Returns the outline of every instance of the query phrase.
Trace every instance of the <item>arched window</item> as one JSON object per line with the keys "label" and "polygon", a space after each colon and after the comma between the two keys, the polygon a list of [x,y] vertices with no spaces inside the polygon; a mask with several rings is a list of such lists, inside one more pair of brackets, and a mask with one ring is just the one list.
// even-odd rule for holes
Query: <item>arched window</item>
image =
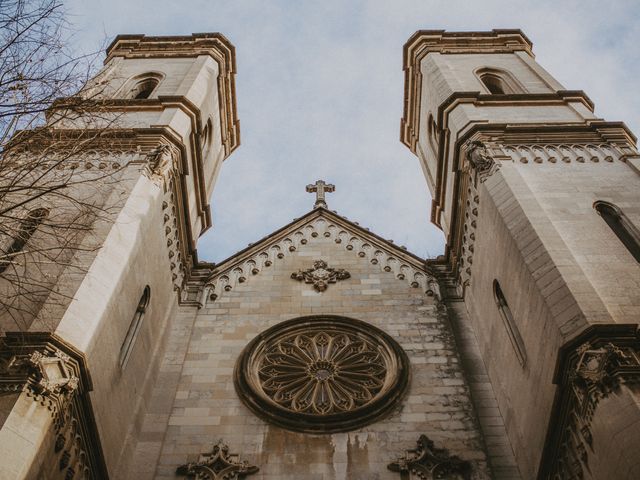
{"label": "arched window", "polygon": [[431,147],[434,153],[437,153],[438,149],[438,134],[437,125],[434,119],[432,114],[429,114],[428,118],[427,127],[428,133],[428,140]]}
{"label": "arched window", "polygon": [[204,156],[207,152],[211,143],[212,129],[213,127],[211,119],[209,118],[203,130],[201,137],[202,152]]}
{"label": "arched window", "polygon": [[523,340],[516,325],[511,311],[498,281],[494,279],[493,286],[494,298],[500,313],[502,320],[515,353],[521,366],[525,366],[527,358]]}
{"label": "arched window", "polygon": [[124,369],[127,363],[133,348],[145,314],[150,298],[150,288],[147,284],[139,301],[139,302],[120,350],[119,359],[119,364],[121,369]]}
{"label": "arched window", "polygon": [[594,208],[601,216],[618,238],[625,246],[635,259],[640,263],[640,233],[637,229],[622,212],[620,208],[608,202],[602,201],[597,201],[593,204]]}
{"label": "arched window", "polygon": [[489,74],[485,74],[480,77],[482,81],[489,91],[493,94],[507,94],[506,89],[503,82],[501,78],[495,75]]}
{"label": "arched window", "polygon": [[509,94],[524,93],[524,88],[506,71],[494,68],[488,68],[484,67],[476,71],[476,74],[487,90],[492,94]]}
{"label": "arched window", "polygon": [[150,97],[159,84],[163,77],[160,73],[149,72],[135,77],[126,82],[121,95],[122,97],[130,99],[146,99]]}
{"label": "arched window", "polygon": [[12,242],[0,258],[0,274],[3,273],[14,260],[15,256],[22,250],[39,226],[49,214],[49,210],[45,208],[39,208],[29,212],[25,218],[20,224],[18,231]]}

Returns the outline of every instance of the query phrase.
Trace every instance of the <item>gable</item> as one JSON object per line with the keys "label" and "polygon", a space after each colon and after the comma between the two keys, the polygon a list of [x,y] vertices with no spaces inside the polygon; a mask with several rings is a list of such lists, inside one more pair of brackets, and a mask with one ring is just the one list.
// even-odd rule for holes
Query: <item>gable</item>
{"label": "gable", "polygon": [[[216,301],[240,284],[251,282],[252,278],[273,270],[288,257],[301,255],[310,258],[301,270],[312,269],[314,260],[325,260],[330,268],[335,268],[331,257],[341,257],[340,263],[345,265],[349,264],[352,268],[366,264],[371,270],[390,274],[410,288],[414,288],[429,296],[440,296],[437,282],[427,269],[423,259],[351,222],[345,218],[323,208],[317,208],[217,265],[203,281],[198,301],[200,307]],[[322,253],[316,247],[322,246]],[[344,251],[349,255],[343,256]]]}

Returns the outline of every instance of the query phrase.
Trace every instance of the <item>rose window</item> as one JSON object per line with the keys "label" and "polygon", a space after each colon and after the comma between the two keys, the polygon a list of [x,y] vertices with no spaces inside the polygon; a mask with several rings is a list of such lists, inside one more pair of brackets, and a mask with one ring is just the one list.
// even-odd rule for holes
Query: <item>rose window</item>
{"label": "rose window", "polygon": [[295,430],[328,432],[348,430],[373,421],[388,412],[402,395],[408,381],[408,361],[400,346],[387,334],[367,323],[341,317],[321,316],[296,319],[282,323],[266,331],[251,342],[243,352],[236,367],[235,378],[236,388],[242,399],[255,413],[272,422]]}

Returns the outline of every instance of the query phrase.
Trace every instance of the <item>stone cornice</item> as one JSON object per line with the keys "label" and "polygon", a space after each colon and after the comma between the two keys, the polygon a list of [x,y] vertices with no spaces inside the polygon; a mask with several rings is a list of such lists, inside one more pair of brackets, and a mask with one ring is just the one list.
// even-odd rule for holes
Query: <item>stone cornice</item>
{"label": "stone cornice", "polygon": [[[432,202],[431,221],[436,225],[440,226],[447,193],[448,175],[456,175],[453,184],[453,198],[461,198],[460,206],[466,203],[465,193],[461,188],[461,173],[465,168],[465,146],[475,141],[486,142],[500,147],[491,152],[499,160],[515,161],[512,155],[521,150],[570,148],[587,150],[587,147],[597,147],[599,151],[594,158],[589,154],[586,163],[576,159],[570,161],[588,164],[594,162],[626,161],[631,158],[638,158],[638,153],[635,144],[636,138],[622,122],[607,122],[599,119],[585,122],[550,124],[474,124],[452,144],[449,131],[445,126],[440,137],[435,189]],[[455,253],[460,244],[457,237],[460,232],[459,218],[464,218],[464,209],[460,207],[452,211],[450,223],[450,235],[447,239],[446,254],[449,259],[451,253]],[[520,163],[531,163],[532,166],[543,161],[564,161],[562,157],[543,154],[538,157],[527,154],[531,159]]]}
{"label": "stone cornice", "polygon": [[107,49],[106,54],[105,64],[117,57],[128,59],[149,58],[186,58],[207,55],[213,58],[219,66],[218,83],[222,139],[227,157],[240,145],[240,136],[235,87],[235,76],[236,70],[235,47],[220,33],[199,33],[188,36],[165,36],[121,35],[117,36]]}
{"label": "stone cornice", "polygon": [[404,101],[403,116],[401,120],[400,140],[415,154],[415,146],[418,136],[422,79],[421,66],[422,60],[431,52],[446,54],[501,53],[512,53],[518,51],[523,51],[533,57],[532,44],[522,31],[515,29],[495,29],[491,31],[479,32],[446,32],[442,30],[421,30],[412,35],[403,48],[403,67],[405,74]]}

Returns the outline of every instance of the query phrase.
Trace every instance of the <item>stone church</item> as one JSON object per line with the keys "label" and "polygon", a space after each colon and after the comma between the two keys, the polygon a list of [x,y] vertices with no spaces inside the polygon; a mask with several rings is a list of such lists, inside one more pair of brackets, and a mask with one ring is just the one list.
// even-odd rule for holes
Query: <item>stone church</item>
{"label": "stone church", "polygon": [[[417,31],[404,46],[405,95],[400,141],[416,154],[433,198],[430,220],[446,234],[445,255],[424,260],[330,209],[332,185],[320,180],[307,186],[316,204],[297,219],[216,265],[198,260],[196,239],[211,226],[210,197],[220,170],[241,141],[235,101],[235,47],[221,34],[163,37],[119,35],[108,48],[104,67],[98,76],[108,110],[119,116],[105,142],[101,135],[73,173],[86,176],[97,168],[112,168],[114,181],[95,199],[113,214],[96,222],[89,237],[101,247],[78,251],[70,261],[85,267],[81,276],[61,264],[49,277],[56,288],[69,291],[69,301],[53,308],[43,298],[20,332],[5,317],[0,324],[0,479],[197,479],[219,480],[640,479],[640,287],[640,160],[633,135],[623,123],[599,120],[586,93],[566,90],[534,60],[531,41],[520,31],[453,32]],[[19,247],[27,252],[41,233],[36,223]],[[81,128],[72,122],[56,128]]]}

